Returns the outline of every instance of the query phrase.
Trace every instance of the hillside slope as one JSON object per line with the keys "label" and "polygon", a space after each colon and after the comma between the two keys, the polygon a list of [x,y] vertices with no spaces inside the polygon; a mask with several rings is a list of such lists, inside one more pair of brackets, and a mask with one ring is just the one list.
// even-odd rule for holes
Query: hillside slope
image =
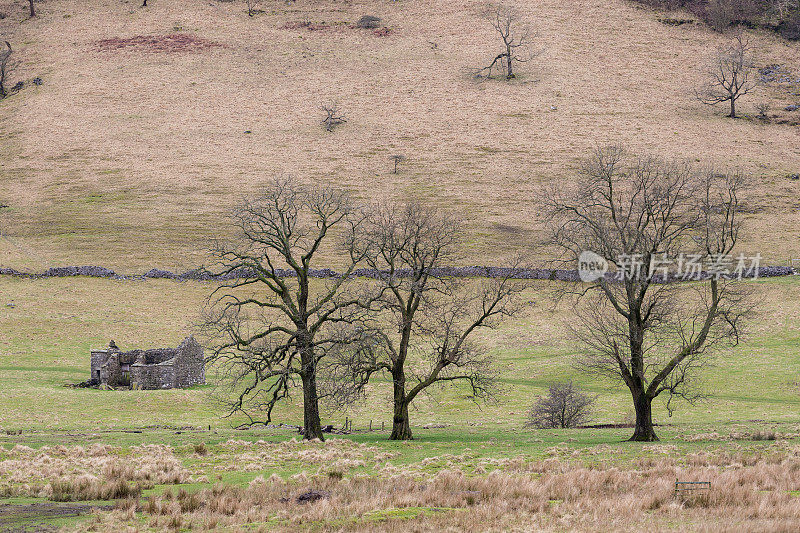
{"label": "hillside slope", "polygon": [[[0,21],[0,34],[13,43],[22,64],[11,81],[41,76],[45,83],[0,102],[0,201],[12,205],[2,216],[1,264],[32,268],[63,264],[100,264],[128,273],[156,267],[180,269],[203,263],[206,238],[224,231],[219,222],[236,199],[278,174],[292,174],[305,181],[337,183],[363,199],[413,198],[458,210],[470,219],[470,251],[465,263],[499,263],[518,250],[537,263],[535,191],[538,183],[573,179],[577,160],[598,144],[624,143],[633,149],[722,166],[740,166],[753,175],[757,185],[747,199],[746,248],[777,264],[800,255],[800,183],[784,177],[800,170],[800,126],[729,119],[694,100],[692,89],[702,80],[698,70],[724,38],[700,25],[667,26],[657,21],[660,15],[620,0],[554,0],[515,2],[539,34],[543,54],[520,70],[521,76],[511,83],[473,80],[467,68],[483,64],[497,49],[491,28],[481,17],[481,2],[412,0],[400,2],[261,2],[265,13],[248,18],[243,2],[157,0],[145,9],[138,2],[50,0],[40,6],[40,17],[26,21],[20,4],[4,0],[0,8],[10,16]],[[800,47],[768,34],[754,35],[764,62],[800,67]],[[747,114],[762,100],[778,111],[793,101],[785,87],[768,86],[741,103]],[[323,131],[319,105],[336,99],[349,121],[334,134]],[[376,13],[392,31],[384,36],[350,26],[364,13]],[[398,175],[391,174],[390,154],[407,156]],[[151,41],[99,41],[152,36]]]}

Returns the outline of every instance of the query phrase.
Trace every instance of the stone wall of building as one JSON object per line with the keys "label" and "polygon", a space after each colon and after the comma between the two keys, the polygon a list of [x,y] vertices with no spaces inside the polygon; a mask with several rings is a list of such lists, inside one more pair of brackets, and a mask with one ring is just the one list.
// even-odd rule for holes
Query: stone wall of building
{"label": "stone wall of building", "polygon": [[122,376],[122,372],[120,363],[118,353],[111,353],[103,365],[100,370],[100,379],[101,383],[105,383],[111,386],[116,386],[120,384]]}
{"label": "stone wall of building", "polygon": [[175,370],[175,366],[172,360],[153,365],[141,364],[135,364],[131,365],[131,388],[150,390],[161,389],[167,389],[176,387]]}
{"label": "stone wall of building", "polygon": [[202,347],[197,342],[194,338],[190,336],[183,341],[179,346],[174,360],[175,368],[175,387],[188,387],[205,383],[204,366],[204,355]]}
{"label": "stone wall of building", "polygon": [[91,375],[90,380],[94,381],[101,382],[101,367],[106,361],[108,357],[108,350],[91,350],[91,359],[90,363],[91,367]]}
{"label": "stone wall of building", "polygon": [[106,350],[91,350],[91,380],[112,386],[127,385],[140,389],[163,389],[188,387],[205,383],[203,349],[191,335],[183,341],[178,348],[139,350],[120,352],[112,342]]}

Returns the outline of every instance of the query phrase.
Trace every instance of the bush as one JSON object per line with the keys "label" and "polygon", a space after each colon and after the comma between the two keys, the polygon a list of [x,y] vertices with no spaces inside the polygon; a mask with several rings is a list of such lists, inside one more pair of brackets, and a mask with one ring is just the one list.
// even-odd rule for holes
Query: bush
{"label": "bush", "polygon": [[529,412],[526,426],[538,428],[570,428],[585,424],[591,419],[592,406],[596,398],[585,394],[570,381],[568,382],[551,384],[549,388],[549,394],[543,397],[539,397]]}

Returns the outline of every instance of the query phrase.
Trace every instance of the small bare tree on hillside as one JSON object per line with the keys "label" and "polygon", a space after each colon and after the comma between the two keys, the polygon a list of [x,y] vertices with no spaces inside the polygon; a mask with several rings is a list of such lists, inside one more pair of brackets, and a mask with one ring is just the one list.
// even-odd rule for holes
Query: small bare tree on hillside
{"label": "small bare tree on hillside", "polygon": [[696,90],[696,97],[702,102],[708,105],[715,105],[728,102],[730,108],[729,117],[736,118],[736,101],[756,88],[759,80],[754,58],[752,46],[741,31],[734,38],[730,45],[719,50],[707,72],[708,80],[704,86]]}
{"label": "small bare tree on hillside", "polygon": [[740,223],[740,194],[745,184],[742,176],[695,170],[685,163],[665,161],[653,158],[631,158],[619,147],[602,148],[586,161],[574,188],[553,190],[542,195],[553,245],[574,261],[583,253],[590,250],[624,275],[611,279],[601,276],[588,285],[575,288],[583,305],[575,306],[580,320],[572,332],[588,351],[578,360],[582,369],[623,383],[629,388],[636,413],[636,425],[631,441],[657,441],[652,419],[652,401],[661,394],[691,402],[703,397],[695,382],[698,372],[709,363],[709,354],[722,342],[738,343],[743,319],[751,311],[742,282],[714,275],[689,283],[660,283],[669,264],[665,258],[694,257],[697,266],[720,260],[720,273],[738,240]]}
{"label": "small bare tree on hillside", "polygon": [[538,428],[571,428],[585,424],[590,421],[592,413],[592,406],[596,398],[581,391],[571,380],[567,382],[551,384],[547,396],[539,397],[528,414],[527,426]]}
{"label": "small bare tree on hillside", "polygon": [[362,233],[365,263],[378,274],[375,282],[379,296],[372,301],[371,318],[361,325],[362,341],[344,348],[336,361],[339,371],[339,394],[346,397],[360,394],[374,374],[386,374],[392,379],[394,412],[391,440],[411,440],[409,408],[416,397],[435,385],[454,382],[466,382],[476,400],[491,398],[494,389],[497,370],[491,357],[471,340],[479,330],[494,327],[501,318],[512,314],[516,309],[513,297],[521,288],[509,278],[487,280],[476,290],[471,281],[448,276],[440,270],[450,265],[460,248],[461,226],[453,216],[416,204],[378,207],[368,218]]}
{"label": "small bare tree on hillside", "polygon": [[263,13],[263,11],[257,7],[259,0],[246,0],[247,12],[249,17],[254,17],[256,14]]}
{"label": "small bare tree on hillside", "polygon": [[396,154],[391,156],[391,159],[393,163],[393,173],[396,174],[398,173],[398,167],[401,162],[405,161],[406,157],[404,155],[400,154]]}
{"label": "small bare tree on hillside", "polygon": [[320,106],[322,110],[326,115],[322,122],[327,132],[332,132],[336,126],[340,125],[346,122],[346,118],[341,114],[337,102],[334,102]]}
{"label": "small bare tree on hillside", "polygon": [[514,68],[515,63],[525,63],[541,52],[530,49],[535,36],[529,26],[522,24],[520,14],[514,9],[504,5],[499,5],[492,8],[487,16],[490,23],[497,33],[502,43],[502,50],[492,60],[489,65],[477,70],[475,75],[491,78],[494,69],[498,69],[507,80],[515,77]]}
{"label": "small bare tree on hillside", "polygon": [[0,99],[5,98],[8,94],[8,90],[6,89],[7,79],[14,67],[14,65],[12,57],[13,51],[9,42],[5,40],[5,43],[7,50],[0,52]]}

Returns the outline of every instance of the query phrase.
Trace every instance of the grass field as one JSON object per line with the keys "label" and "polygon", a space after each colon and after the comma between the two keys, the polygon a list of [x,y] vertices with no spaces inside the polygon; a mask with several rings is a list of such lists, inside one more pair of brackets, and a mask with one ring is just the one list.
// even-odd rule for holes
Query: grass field
{"label": "grass field", "polygon": [[[265,13],[249,18],[242,2],[160,0],[141,10],[135,2],[48,0],[35,20],[26,20],[19,2],[0,1],[0,34],[14,44],[21,66],[11,80],[41,77],[45,83],[0,102],[0,198],[12,207],[3,211],[2,233],[10,238],[0,249],[2,264],[36,269],[65,264],[100,264],[131,274],[154,267],[184,269],[203,263],[206,240],[225,230],[224,216],[238,198],[278,174],[291,174],[304,181],[336,183],[366,201],[385,198],[416,199],[454,209],[470,219],[470,251],[464,263],[499,263],[517,251],[539,263],[536,193],[539,183],[572,180],[578,160],[598,144],[623,143],[635,150],[725,167],[740,167],[753,176],[754,187],[747,200],[746,247],[775,265],[800,255],[798,195],[800,183],[784,177],[800,170],[799,127],[778,122],[798,119],[782,108],[797,101],[797,85],[768,85],[741,100],[742,111],[751,115],[757,102],[770,102],[774,121],[730,120],[695,100],[692,89],[703,80],[700,70],[726,38],[700,25],[668,26],[657,21],[662,15],[621,0],[514,2],[538,33],[543,54],[520,69],[520,77],[511,83],[473,80],[467,70],[483,64],[497,48],[490,26],[481,18],[482,2],[405,0],[400,2],[260,2]],[[220,45],[173,52],[142,47],[110,48],[98,44],[101,40],[174,34],[193,36]],[[759,50],[759,64],[781,64],[800,73],[800,51],[795,44],[761,33],[752,36]],[[320,105],[336,99],[349,121],[334,134],[323,131]],[[376,13],[392,31],[384,38],[349,26],[365,13]],[[396,152],[408,158],[395,176],[389,157]],[[314,32],[296,25],[303,20],[326,28]]]}
{"label": "grass field", "polygon": [[[669,512],[669,479],[718,478],[740,463],[756,470],[745,474],[768,499],[800,488],[800,478],[789,475],[773,487],[757,475],[773,461],[792,461],[800,447],[800,392],[797,348],[800,344],[800,283],[793,277],[753,282],[758,298],[765,302],[745,344],[722,352],[703,379],[710,400],[695,407],[683,406],[669,419],[661,403],[655,411],[662,443],[650,445],[625,442],[631,429],[530,430],[523,427],[526,409],[551,381],[572,377],[598,397],[597,423],[620,423],[631,416],[626,391],[576,373],[570,366],[577,349],[563,332],[572,312],[566,303],[553,308],[548,283],[532,284],[524,296],[532,302],[518,319],[479,339],[503,367],[504,392],[497,403],[477,405],[465,398],[466,390],[448,388],[421,399],[411,414],[414,442],[390,442],[379,424],[391,420],[387,389],[377,383],[364,403],[343,411],[325,411],[323,422],[342,427],[345,415],[354,421],[355,434],[333,437],[328,445],[292,443],[298,436],[292,430],[275,428],[232,429],[237,422],[220,418],[221,411],[209,400],[210,387],[168,391],[105,391],[64,387],[88,377],[88,351],[114,338],[123,347],[173,345],[191,331],[197,313],[214,285],[198,282],[101,280],[85,278],[31,280],[8,278],[0,279],[0,315],[2,322],[0,381],[3,397],[0,407],[0,492],[15,509],[41,509],[34,519],[21,512],[16,521],[103,530],[125,527],[159,530],[174,527],[238,529],[251,522],[271,530],[289,528],[369,530],[373,529],[458,527],[463,519],[499,520],[480,514],[500,504],[513,505],[514,497],[480,486],[492,470],[523,487],[535,469],[558,467],[559,476],[580,475],[573,469],[589,467],[591,472],[623,472],[626,480],[613,494],[626,501],[651,482],[664,500],[654,511],[639,512],[639,502],[610,528],[624,530],[652,520],[657,529],[707,529],[709,517],[731,504],[737,513],[756,502],[746,501],[703,503],[706,514],[697,514],[691,502]],[[339,500],[334,509],[266,507],[249,517],[234,508],[219,515],[208,506],[214,498],[249,499],[250,491],[269,490],[268,498],[292,498],[312,487],[345,498],[352,483],[377,483],[357,490],[384,491],[396,476],[413,479],[407,483],[445,483],[448,488],[421,499],[411,494],[398,501],[382,500],[361,505]],[[142,486],[142,506],[121,502],[115,512],[46,519],[55,482],[106,490],[115,479]],[[582,510],[542,511],[523,503],[510,514],[544,529],[594,530],[585,506],[598,504],[576,494],[567,499]],[[794,524],[794,500],[764,501],[757,505],[776,508],[768,515],[725,521],[733,532],[754,525]],[[280,407],[274,421],[297,425],[302,418],[296,400]],[[199,495],[180,512],[168,507],[178,489]],[[137,465],[153,464],[149,478],[122,475],[131,460]],[[476,506],[453,494],[479,490],[488,501]],[[513,529],[513,524],[501,520],[497,529]],[[238,486],[248,494],[224,495]],[[449,479],[461,471],[468,481]]]}
{"label": "grass field", "polygon": [[[151,425],[228,427],[242,421],[220,421],[218,408],[209,401],[209,388],[165,391],[104,391],[63,387],[88,378],[90,349],[105,346],[112,338],[123,348],[176,346],[183,337],[193,333],[201,307],[214,286],[208,283],[161,280],[121,281],[75,278],[31,280],[8,278],[0,280],[0,319],[4,325],[0,338],[3,356],[0,372],[4,400],[0,406],[1,430],[29,429],[86,431],[94,428],[117,429]],[[711,395],[709,401],[694,409],[681,409],[670,419],[662,409],[657,416],[662,423],[724,424],[728,421],[800,422],[800,360],[796,359],[800,336],[800,284],[795,277],[755,281],[758,299],[765,302],[752,325],[746,342],[720,353],[704,379]],[[520,428],[532,398],[542,393],[550,382],[577,375],[571,364],[579,350],[565,334],[567,322],[573,319],[567,302],[554,308],[547,282],[532,283],[524,298],[531,303],[520,316],[478,339],[501,365],[503,391],[497,403],[476,405],[466,398],[466,389],[445,387],[431,397],[422,397],[412,417],[417,426],[434,424],[465,425],[491,429]],[[599,424],[624,422],[630,408],[627,390],[589,377],[579,379],[590,392],[601,394],[597,416]],[[390,419],[390,401],[382,384],[376,384],[372,398],[346,413],[360,427]],[[280,409],[277,420],[296,423],[300,418],[295,404]],[[324,423],[342,424],[345,413],[333,413]]]}

